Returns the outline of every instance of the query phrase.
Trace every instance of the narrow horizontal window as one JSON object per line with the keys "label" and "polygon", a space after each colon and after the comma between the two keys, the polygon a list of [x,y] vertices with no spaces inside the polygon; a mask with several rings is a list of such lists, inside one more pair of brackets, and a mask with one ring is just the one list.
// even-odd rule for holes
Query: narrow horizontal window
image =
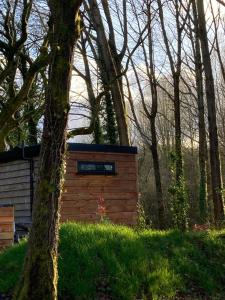
{"label": "narrow horizontal window", "polygon": [[78,161],[77,164],[77,168],[78,174],[85,174],[102,175],[115,175],[115,163],[113,162],[104,162],[82,161]]}

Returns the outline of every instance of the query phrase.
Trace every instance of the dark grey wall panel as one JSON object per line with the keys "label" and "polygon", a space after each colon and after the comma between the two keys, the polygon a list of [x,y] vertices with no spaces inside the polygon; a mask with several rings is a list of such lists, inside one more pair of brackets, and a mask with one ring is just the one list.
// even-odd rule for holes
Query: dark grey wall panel
{"label": "dark grey wall panel", "polygon": [[30,194],[30,162],[23,160],[14,161],[5,163],[0,163],[0,205],[13,205],[15,210],[14,209],[15,215],[15,223],[21,223],[28,226],[31,222]]}

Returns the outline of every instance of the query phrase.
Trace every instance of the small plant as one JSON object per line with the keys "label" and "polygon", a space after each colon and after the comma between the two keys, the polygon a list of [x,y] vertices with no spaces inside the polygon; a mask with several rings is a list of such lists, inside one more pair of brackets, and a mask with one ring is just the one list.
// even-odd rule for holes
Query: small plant
{"label": "small plant", "polygon": [[138,219],[137,226],[137,230],[142,230],[149,229],[151,228],[151,224],[148,224],[147,219],[143,205],[140,200],[140,198],[137,204]]}
{"label": "small plant", "polygon": [[100,218],[100,222],[103,223],[109,223],[109,220],[106,215],[106,207],[105,200],[103,196],[99,196],[98,200],[97,201],[97,214]]}

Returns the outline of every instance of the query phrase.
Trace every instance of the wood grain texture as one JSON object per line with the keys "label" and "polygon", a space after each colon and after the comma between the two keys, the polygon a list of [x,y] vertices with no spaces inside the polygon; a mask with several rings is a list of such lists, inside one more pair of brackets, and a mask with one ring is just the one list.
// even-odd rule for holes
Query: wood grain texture
{"label": "wood grain texture", "polygon": [[[112,222],[121,224],[134,225],[137,221],[137,203],[138,197],[137,174],[137,168],[136,155],[133,154],[107,153],[73,152],[67,153],[67,169],[65,178],[64,191],[62,197],[61,220],[62,222],[76,220],[76,221],[91,222],[95,222],[99,221],[98,208],[98,200],[100,196],[104,198],[106,209],[106,215]],[[77,174],[77,160],[90,161],[115,162],[116,168],[116,176],[96,175],[83,175]]]}
{"label": "wood grain texture", "polygon": [[[13,174],[12,173],[12,171],[2,172],[0,174],[0,181],[4,179],[7,179],[12,177],[13,176],[15,178],[17,178],[23,176],[28,176],[30,175],[30,171],[27,167],[26,169],[18,170],[15,171],[14,169]],[[1,169],[1,165],[0,167]]]}
{"label": "wood grain texture", "polygon": [[28,169],[28,162],[26,161],[12,161],[14,162],[5,163],[1,163],[0,168],[0,174],[4,173],[9,172],[19,171]]}
{"label": "wood grain texture", "polygon": [[0,233],[6,232],[10,232],[12,229],[12,224],[2,223],[0,225]]}
{"label": "wood grain texture", "polygon": [[[71,220],[89,222],[97,222],[99,218],[97,211],[97,203],[100,196],[105,199],[107,217],[114,223],[133,225],[137,219],[137,204],[138,196],[137,173],[137,163],[135,154],[113,153],[91,152],[80,152],[67,152],[66,168],[64,188],[62,196],[61,221]],[[17,223],[22,223],[26,224],[31,222],[30,207],[30,177],[29,163],[26,161],[15,161],[0,165],[0,204],[13,204],[15,208],[15,219]],[[83,175],[77,174],[77,160],[89,161],[110,162],[115,162],[116,171],[116,175]],[[38,172],[39,158],[34,158],[34,187],[38,178]]]}
{"label": "wood grain texture", "polygon": [[0,240],[0,250],[10,246],[13,244],[13,241],[9,240]]}
{"label": "wood grain texture", "polygon": [[10,207],[0,207],[0,250],[8,246],[12,245],[14,238],[14,210],[13,206],[8,206]]}

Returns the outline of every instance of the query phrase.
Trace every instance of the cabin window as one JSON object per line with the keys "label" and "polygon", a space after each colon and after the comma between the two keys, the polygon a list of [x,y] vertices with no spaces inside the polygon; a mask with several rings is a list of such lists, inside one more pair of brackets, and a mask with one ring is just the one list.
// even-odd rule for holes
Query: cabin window
{"label": "cabin window", "polygon": [[113,162],[102,162],[84,161],[78,161],[77,164],[77,168],[78,174],[83,174],[92,175],[90,174],[97,175],[115,175],[115,163]]}

